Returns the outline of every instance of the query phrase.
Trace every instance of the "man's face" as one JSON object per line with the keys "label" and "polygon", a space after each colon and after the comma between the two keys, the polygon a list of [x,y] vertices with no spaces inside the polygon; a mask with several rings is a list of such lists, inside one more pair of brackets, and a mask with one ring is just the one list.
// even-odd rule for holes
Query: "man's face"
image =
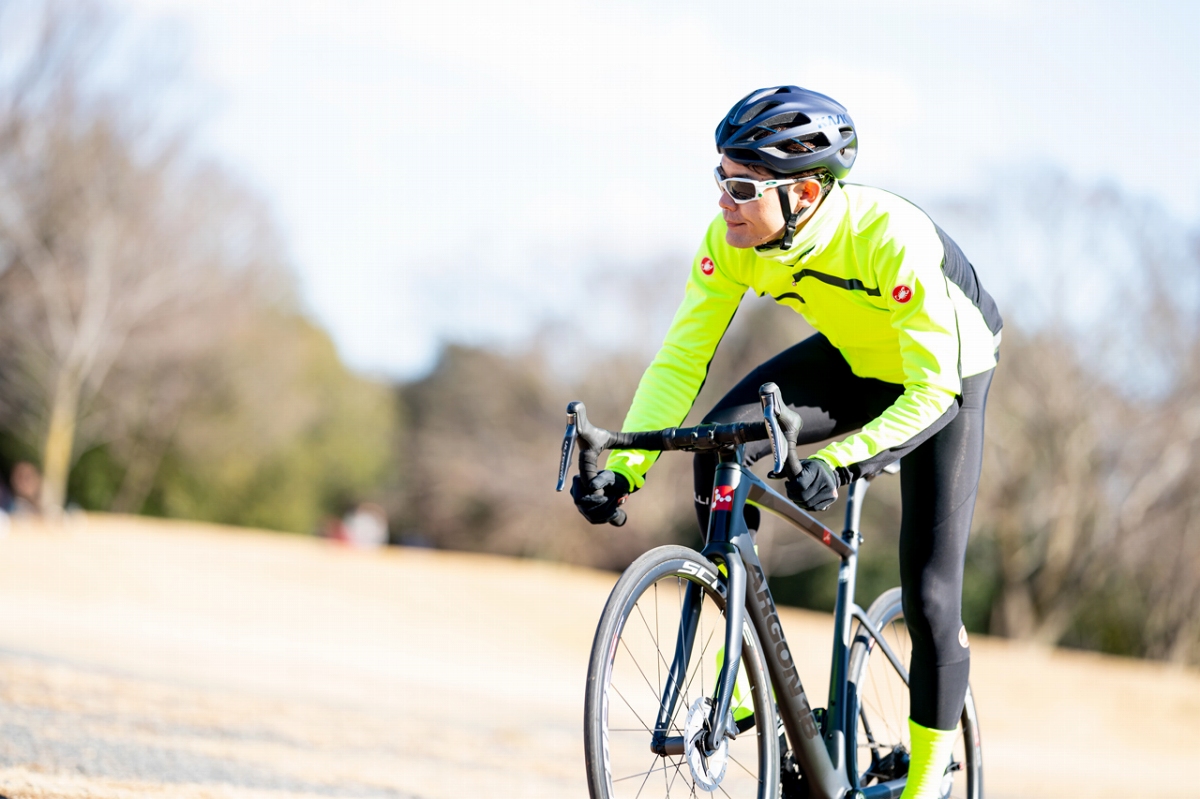
{"label": "man's face", "polygon": [[[749,248],[758,246],[780,238],[783,234],[786,220],[776,191],[772,190],[753,202],[736,204],[726,192],[721,192],[719,203],[727,227],[726,240],[729,245],[738,248]],[[761,181],[774,177],[766,170],[736,163],[724,155],[719,166],[725,177],[744,177]],[[816,181],[787,185],[793,212],[800,206],[810,204],[802,199],[805,195],[805,186]],[[816,194],[815,184],[809,193]]]}

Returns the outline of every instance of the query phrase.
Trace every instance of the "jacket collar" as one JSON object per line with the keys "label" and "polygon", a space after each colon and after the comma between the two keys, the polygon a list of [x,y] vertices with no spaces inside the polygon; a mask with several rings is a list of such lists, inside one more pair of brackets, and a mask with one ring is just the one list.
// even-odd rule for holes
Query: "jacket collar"
{"label": "jacket collar", "polygon": [[788,266],[793,266],[803,260],[807,260],[820,254],[831,242],[845,217],[849,202],[843,187],[835,182],[812,216],[795,235],[792,246],[786,251],[780,250],[777,246],[757,251],[758,257],[774,260]]}

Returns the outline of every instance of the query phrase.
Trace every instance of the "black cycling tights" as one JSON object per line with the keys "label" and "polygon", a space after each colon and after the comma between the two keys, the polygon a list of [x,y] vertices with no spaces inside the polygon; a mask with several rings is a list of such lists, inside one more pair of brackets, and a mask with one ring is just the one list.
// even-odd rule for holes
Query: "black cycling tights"
{"label": "black cycling tights", "polygon": [[[904,457],[901,478],[903,509],[899,551],[904,612],[913,647],[910,669],[911,716],[919,725],[940,730],[953,729],[962,711],[969,673],[969,651],[961,617],[961,604],[964,560],[982,462],[986,398],[993,372],[965,378],[960,403],[919,436],[893,452]],[[722,399],[703,421],[721,423],[761,419],[758,388],[769,380],[779,385],[784,401],[802,416],[801,445],[847,435],[882,414],[903,393],[903,386],[853,375],[842,355],[818,333],[756,368]],[[706,530],[716,455],[709,453],[696,455],[694,466],[697,517],[702,530]],[[767,441],[746,446],[747,465],[770,453]],[[748,517],[758,510],[747,506]]]}

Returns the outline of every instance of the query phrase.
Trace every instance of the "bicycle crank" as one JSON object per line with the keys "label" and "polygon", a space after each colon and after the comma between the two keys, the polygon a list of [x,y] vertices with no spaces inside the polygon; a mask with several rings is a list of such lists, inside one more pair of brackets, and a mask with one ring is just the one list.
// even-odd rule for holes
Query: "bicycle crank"
{"label": "bicycle crank", "polygon": [[[696,785],[705,791],[712,792],[718,788],[725,774],[728,763],[729,737],[723,738],[716,751],[707,751],[705,740],[708,732],[707,723],[713,704],[711,698],[703,697],[696,700],[687,714],[683,739],[686,759]],[[731,713],[726,728],[736,730]]]}

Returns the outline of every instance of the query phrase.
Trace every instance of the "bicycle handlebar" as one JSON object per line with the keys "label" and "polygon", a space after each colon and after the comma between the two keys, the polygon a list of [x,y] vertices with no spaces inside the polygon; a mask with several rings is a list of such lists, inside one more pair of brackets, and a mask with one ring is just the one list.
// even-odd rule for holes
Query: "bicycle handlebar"
{"label": "bicycle handlebar", "polygon": [[[765,420],[761,422],[738,422],[727,424],[707,424],[685,428],[676,427],[644,432],[614,432],[592,425],[587,418],[584,404],[576,400],[567,405],[567,426],[562,447],[557,491],[563,491],[576,439],[582,443],[579,455],[579,469],[581,480],[587,485],[596,477],[598,470],[598,457],[605,449],[633,449],[651,451],[709,451],[732,448],[753,441],[770,440],[774,457],[774,469],[769,476],[773,478],[784,476],[793,477],[799,474],[799,462],[794,449],[802,423],[801,418],[783,403],[779,389],[774,383],[766,383],[759,390]],[[618,509],[610,524],[621,527],[626,521],[625,511]]]}

